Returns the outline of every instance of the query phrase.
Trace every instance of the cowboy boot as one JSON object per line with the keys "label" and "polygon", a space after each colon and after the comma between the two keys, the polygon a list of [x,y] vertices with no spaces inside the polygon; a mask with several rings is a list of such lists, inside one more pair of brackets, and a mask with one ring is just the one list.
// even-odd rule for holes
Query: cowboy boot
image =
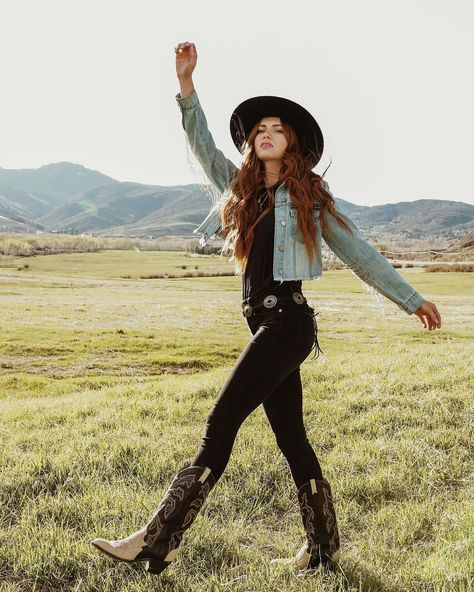
{"label": "cowboy boot", "polygon": [[147,561],[146,568],[148,572],[159,574],[174,561],[184,533],[194,521],[207,496],[216,483],[215,478],[209,467],[190,466],[189,462],[179,469],[155,513],[144,527],[124,539],[112,541],[99,538],[90,541],[96,548],[117,560],[126,562]]}
{"label": "cowboy boot", "polygon": [[270,563],[282,563],[291,564],[299,570],[316,568],[320,565],[326,567],[340,559],[339,537],[335,512],[329,483],[325,479],[321,480],[309,479],[311,480],[301,486],[297,495],[303,523],[307,535],[307,539],[294,558],[286,559],[273,559]]}

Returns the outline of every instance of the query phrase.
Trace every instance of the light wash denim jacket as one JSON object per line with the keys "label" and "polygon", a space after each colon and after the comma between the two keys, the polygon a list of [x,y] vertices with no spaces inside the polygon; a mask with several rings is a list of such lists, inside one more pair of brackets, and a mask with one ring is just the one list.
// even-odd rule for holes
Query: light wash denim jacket
{"label": "light wash denim jacket", "polygon": [[[423,297],[410,285],[401,276],[381,254],[364,240],[354,222],[335,206],[338,213],[348,224],[353,231],[353,236],[336,221],[329,211],[326,211],[327,229],[323,230],[319,217],[320,204],[314,206],[314,217],[317,236],[318,250],[310,266],[303,238],[297,223],[297,208],[293,203],[284,183],[277,187],[275,195],[275,223],[273,269],[274,280],[308,280],[322,276],[321,238],[323,237],[330,249],[364,282],[395,303],[408,314],[413,314],[424,301]],[[216,146],[208,127],[206,118],[195,89],[192,94],[182,98],[179,92],[176,98],[182,117],[182,124],[193,152],[203,169],[207,177],[222,195],[221,199],[214,205],[201,225],[192,232],[203,235],[198,244],[202,246],[215,235],[225,238],[220,232],[221,227],[220,210],[228,195],[230,182],[238,169]],[[325,189],[331,194],[327,182],[322,180]]]}

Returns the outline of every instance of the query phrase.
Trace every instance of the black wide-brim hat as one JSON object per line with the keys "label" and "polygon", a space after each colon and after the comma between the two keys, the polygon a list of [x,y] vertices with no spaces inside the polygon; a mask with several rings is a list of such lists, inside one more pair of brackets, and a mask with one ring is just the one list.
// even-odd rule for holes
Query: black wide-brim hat
{"label": "black wide-brim hat", "polygon": [[293,126],[298,136],[304,156],[310,164],[310,168],[314,168],[321,158],[324,147],[324,141],[322,131],[313,116],[303,107],[297,103],[286,98],[275,96],[257,96],[245,100],[236,107],[230,119],[230,132],[234,143],[241,154],[245,142],[255,124],[265,117],[275,116],[285,120]]}

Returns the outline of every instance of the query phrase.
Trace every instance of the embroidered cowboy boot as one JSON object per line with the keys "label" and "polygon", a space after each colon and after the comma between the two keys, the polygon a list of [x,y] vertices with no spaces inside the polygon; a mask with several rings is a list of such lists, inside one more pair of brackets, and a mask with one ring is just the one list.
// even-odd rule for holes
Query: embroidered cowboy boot
{"label": "embroidered cowboy boot", "polygon": [[157,574],[164,570],[175,558],[184,533],[193,523],[205,500],[215,483],[215,478],[209,467],[190,466],[190,461],[179,469],[155,513],[144,527],[124,539],[112,541],[99,538],[90,541],[96,548],[117,560],[126,562],[147,561],[146,568],[148,572]]}
{"label": "embroidered cowboy boot", "polygon": [[286,559],[273,559],[270,563],[284,563],[291,564],[299,570],[316,568],[320,565],[326,567],[340,559],[339,537],[335,512],[329,483],[325,479],[321,480],[310,479],[310,481],[302,485],[298,491],[298,500],[303,523],[307,535],[307,539],[294,558]]}

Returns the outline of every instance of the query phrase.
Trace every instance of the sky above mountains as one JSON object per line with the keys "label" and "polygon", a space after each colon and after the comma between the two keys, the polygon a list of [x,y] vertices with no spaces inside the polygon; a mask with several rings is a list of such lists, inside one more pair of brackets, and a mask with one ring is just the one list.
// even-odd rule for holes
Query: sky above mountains
{"label": "sky above mountains", "polygon": [[199,167],[189,155],[175,97],[180,88],[175,73],[174,45],[187,40],[196,43],[199,59],[193,80],[216,143],[238,167],[241,161],[229,135],[229,119],[234,107],[247,97],[270,93],[296,100],[313,113],[325,135],[325,152],[315,171],[321,174],[332,160],[326,177],[334,194],[355,204],[370,205],[426,198],[457,200],[474,204],[471,177],[474,89],[470,63],[474,52],[474,4],[466,0],[365,0],[303,1],[290,3],[279,0],[258,3],[243,0],[233,5],[215,1],[164,3],[149,0],[111,1],[19,0],[2,5],[0,55],[3,87],[0,102],[0,166],[6,168],[33,168],[57,161],[75,162],[120,180],[162,185],[207,182]]}

